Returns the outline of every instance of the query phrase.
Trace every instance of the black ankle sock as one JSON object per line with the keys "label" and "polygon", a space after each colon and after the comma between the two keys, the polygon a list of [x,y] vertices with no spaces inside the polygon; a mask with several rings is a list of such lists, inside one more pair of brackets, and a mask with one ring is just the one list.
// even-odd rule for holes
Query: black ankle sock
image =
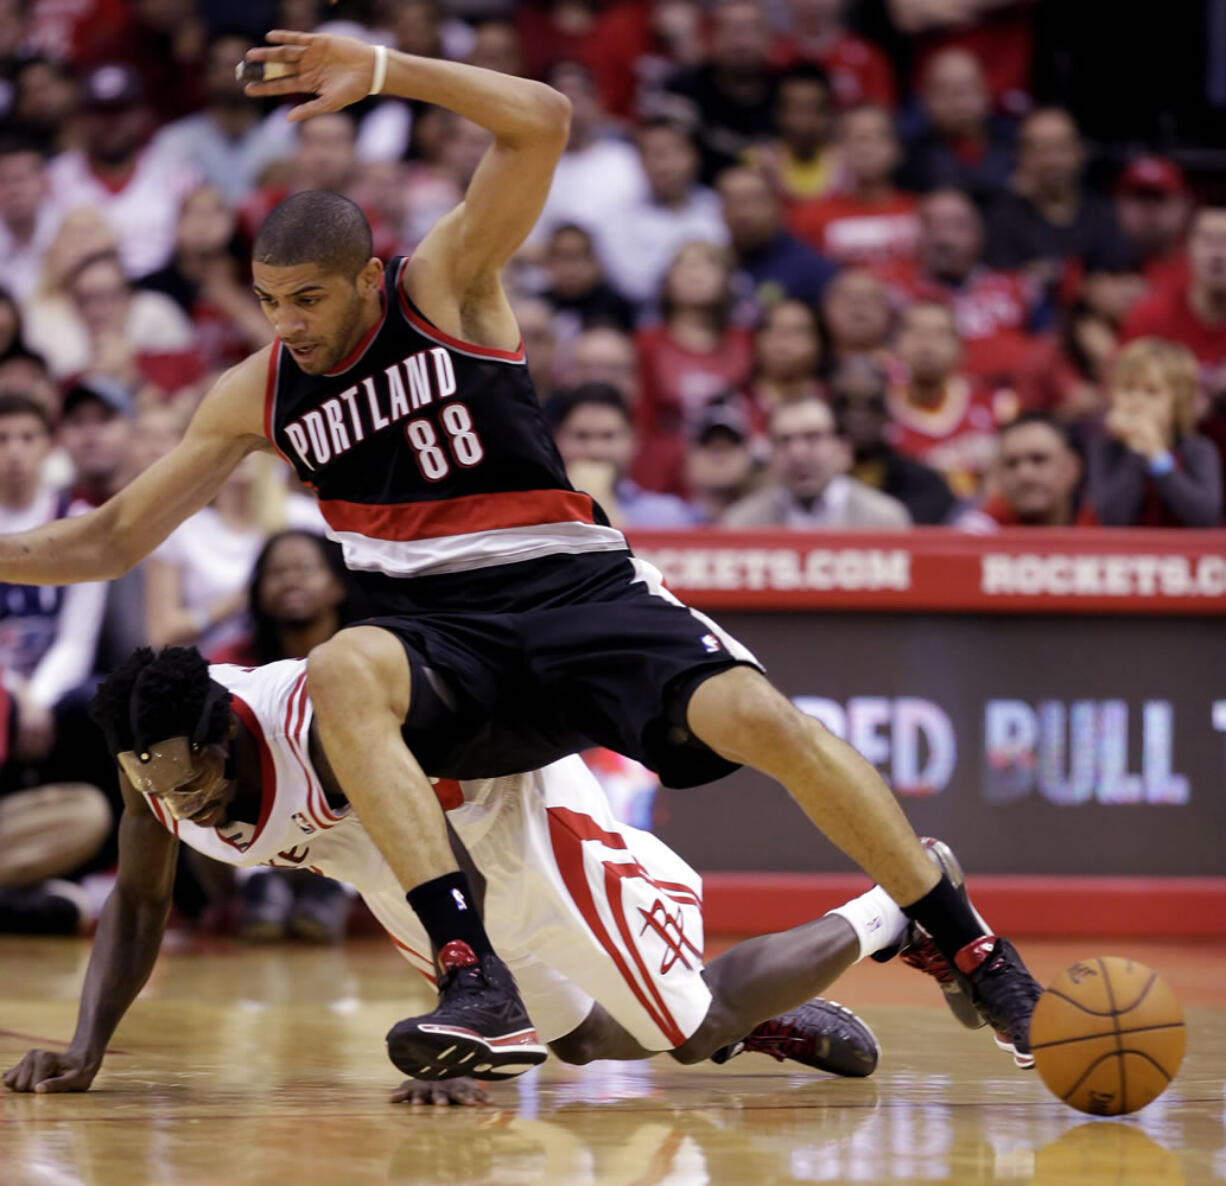
{"label": "black ankle sock", "polygon": [[904,915],[923,926],[944,956],[952,962],[957,951],[984,934],[969,907],[946,877],[942,877],[934,888],[913,904],[902,908]]}
{"label": "black ankle sock", "polygon": [[461,872],[455,872],[419,885],[406,894],[407,899],[428,933],[437,952],[452,940],[461,940],[469,944],[478,958],[493,953],[465,875]]}

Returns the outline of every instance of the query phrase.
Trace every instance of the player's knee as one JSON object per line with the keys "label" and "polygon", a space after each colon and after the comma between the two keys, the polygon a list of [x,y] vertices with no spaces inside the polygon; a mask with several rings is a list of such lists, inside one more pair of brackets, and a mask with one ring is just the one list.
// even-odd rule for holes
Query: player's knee
{"label": "player's knee", "polygon": [[307,688],[316,711],[325,716],[334,711],[346,711],[358,702],[368,709],[385,702],[389,688],[385,670],[388,664],[386,645],[373,631],[357,629],[342,631],[310,652],[307,662]]}
{"label": "player's knee", "polygon": [[700,737],[726,756],[758,765],[766,755],[785,753],[799,746],[809,746],[822,728],[820,723],[802,713],[757,671],[749,668],[737,668],[717,678],[726,682],[704,703],[698,700],[705,690],[700,686],[691,704],[691,724]]}

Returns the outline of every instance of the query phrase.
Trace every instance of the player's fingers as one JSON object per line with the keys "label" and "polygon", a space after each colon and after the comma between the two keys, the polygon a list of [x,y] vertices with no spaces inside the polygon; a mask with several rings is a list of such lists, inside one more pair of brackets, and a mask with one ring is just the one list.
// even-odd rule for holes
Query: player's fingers
{"label": "player's fingers", "polygon": [[301,94],[309,89],[298,74],[291,74],[270,80],[245,84],[244,91],[247,95],[254,97],[267,97],[283,95]]}
{"label": "player's fingers", "polygon": [[85,1090],[80,1074],[74,1070],[61,1075],[44,1079],[35,1085],[34,1091],[40,1094],[70,1092]]}
{"label": "player's fingers", "polygon": [[306,50],[304,46],[296,45],[288,45],[284,46],[272,46],[256,47],[246,52],[245,57],[251,61],[264,61],[295,62],[301,59]]}
{"label": "player's fingers", "polygon": [[[287,117],[290,122],[299,122],[315,116],[338,110],[343,104],[337,104],[326,97],[322,96],[309,102],[295,106],[288,112]],[[277,85],[275,83],[263,85]],[[301,86],[297,89],[302,90]],[[293,91],[292,87],[288,90]]]}
{"label": "player's fingers", "polygon": [[445,1088],[438,1086],[432,1088],[430,1095],[430,1101],[434,1107],[449,1107],[451,1103],[451,1099],[449,1091]]}
{"label": "player's fingers", "polygon": [[268,32],[265,36],[265,41],[277,44],[307,46],[318,39],[320,35],[296,31],[276,29]]}
{"label": "player's fingers", "polygon": [[10,1086],[14,1091],[23,1092],[30,1091],[34,1080],[34,1074],[36,1067],[36,1060],[34,1056],[42,1052],[29,1052],[11,1072],[13,1076]]}
{"label": "player's fingers", "polygon": [[416,1085],[415,1081],[411,1080],[406,1080],[397,1088],[392,1093],[390,1097],[390,1102],[395,1103],[401,1103],[407,1101],[411,1096]]}

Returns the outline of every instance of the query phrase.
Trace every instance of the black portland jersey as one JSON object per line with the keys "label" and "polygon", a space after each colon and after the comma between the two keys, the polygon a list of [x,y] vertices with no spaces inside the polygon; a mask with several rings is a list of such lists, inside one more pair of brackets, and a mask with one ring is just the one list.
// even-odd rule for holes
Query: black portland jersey
{"label": "black portland jersey", "polygon": [[321,375],[305,374],[278,340],[272,348],[265,406],[265,435],[318,496],[330,537],[341,544],[350,569],[403,576],[456,572],[556,554],[624,550],[628,545],[589,496],[573,490],[540,409],[522,354],[475,345],[450,337],[425,319],[411,303],[401,284],[407,259],[395,258],[385,268],[382,316],[351,354],[333,370]]}

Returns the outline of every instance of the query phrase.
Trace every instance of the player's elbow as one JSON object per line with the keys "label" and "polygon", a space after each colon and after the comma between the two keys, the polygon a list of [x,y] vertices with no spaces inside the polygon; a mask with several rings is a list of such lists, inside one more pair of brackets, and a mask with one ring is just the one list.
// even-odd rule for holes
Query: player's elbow
{"label": "player's elbow", "polygon": [[560,151],[569,137],[572,109],[571,101],[559,91],[541,82],[535,89],[534,118],[535,131],[542,138],[548,138],[557,142]]}

